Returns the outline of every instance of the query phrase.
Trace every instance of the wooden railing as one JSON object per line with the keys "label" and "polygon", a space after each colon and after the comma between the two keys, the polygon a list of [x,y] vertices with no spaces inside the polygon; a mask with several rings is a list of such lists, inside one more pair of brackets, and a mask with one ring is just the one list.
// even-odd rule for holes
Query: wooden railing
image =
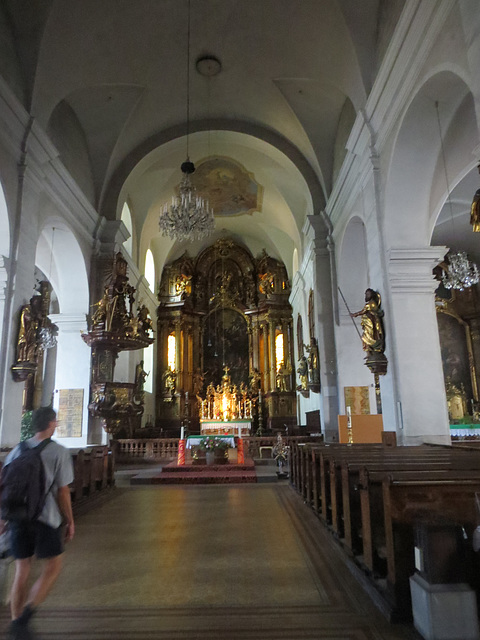
{"label": "wooden railing", "polygon": [[[111,444],[115,452],[115,458],[117,462],[125,464],[139,462],[139,461],[172,460],[177,459],[179,439],[167,438],[160,438],[158,439],[120,439]],[[263,455],[261,449],[273,448],[277,440],[276,436],[267,436],[257,437],[253,436],[243,438],[246,456],[252,458],[268,457],[268,451]],[[295,436],[284,437],[284,442],[290,446],[304,442],[321,442],[323,437]]]}

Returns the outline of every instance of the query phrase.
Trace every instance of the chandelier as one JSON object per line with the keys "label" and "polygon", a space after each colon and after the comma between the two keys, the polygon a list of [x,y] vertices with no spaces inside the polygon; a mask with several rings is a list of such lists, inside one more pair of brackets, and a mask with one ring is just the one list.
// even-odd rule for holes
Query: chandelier
{"label": "chandelier", "polygon": [[193,241],[209,235],[214,230],[215,224],[213,209],[209,206],[209,202],[204,200],[201,196],[197,195],[196,189],[191,182],[190,175],[194,173],[195,169],[194,163],[190,161],[189,156],[190,101],[190,0],[188,0],[187,56],[187,99],[186,110],[187,132],[186,136],[187,146],[187,160],[181,164],[181,169],[183,176],[180,185],[180,196],[172,196],[172,202],[170,206],[165,204],[160,215],[159,225],[163,235],[181,241],[188,240]]}
{"label": "chandelier", "polygon": [[455,289],[461,291],[479,282],[479,274],[477,265],[469,261],[466,252],[448,253],[448,258],[449,266],[447,271],[442,274],[442,284],[448,289]]}
{"label": "chandelier", "polygon": [[[454,252],[450,251],[447,255],[448,263],[448,267],[442,276],[442,282],[446,289],[455,289],[461,291],[479,282],[479,273],[476,264],[469,261],[466,252],[460,251]],[[449,204],[452,226],[454,231],[454,220],[449,183],[446,165],[446,160],[439,114],[438,100],[435,105],[440,138],[444,172],[447,191],[447,200]]]}
{"label": "chandelier", "polygon": [[214,230],[215,224],[213,209],[209,206],[209,202],[197,195],[196,188],[192,185],[190,176],[195,170],[194,164],[188,159],[180,166],[183,176],[180,185],[180,196],[172,196],[172,202],[170,206],[165,203],[159,221],[160,230],[172,239],[193,241],[207,236]]}

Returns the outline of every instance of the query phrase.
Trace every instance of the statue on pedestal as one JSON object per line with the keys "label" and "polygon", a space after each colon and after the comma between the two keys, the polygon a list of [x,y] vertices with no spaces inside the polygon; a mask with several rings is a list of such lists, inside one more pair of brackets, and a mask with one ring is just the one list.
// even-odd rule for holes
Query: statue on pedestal
{"label": "statue on pedestal", "polygon": [[361,316],[361,323],[363,330],[362,339],[363,349],[367,354],[372,352],[383,353],[385,349],[385,337],[383,323],[384,312],[381,308],[381,298],[380,294],[372,289],[368,288],[365,293],[365,305],[363,309],[358,312],[352,314],[352,318]]}
{"label": "statue on pedestal", "polygon": [[300,381],[300,385],[297,390],[308,390],[308,362],[306,356],[302,355],[299,361],[299,367],[297,368],[297,372],[299,375]]}
{"label": "statue on pedestal", "polygon": [[319,366],[318,349],[317,341],[313,336],[310,341],[310,345],[305,345],[305,348],[308,354],[308,367],[311,384],[320,384]]}

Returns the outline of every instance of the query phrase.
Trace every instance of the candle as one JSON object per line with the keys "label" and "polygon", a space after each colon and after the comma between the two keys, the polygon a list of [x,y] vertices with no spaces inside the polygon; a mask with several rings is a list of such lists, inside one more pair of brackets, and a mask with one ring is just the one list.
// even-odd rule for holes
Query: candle
{"label": "candle", "polygon": [[238,436],[240,440],[241,438],[241,425],[239,425],[238,430]]}
{"label": "candle", "polygon": [[184,438],[184,428],[182,425],[181,430],[181,434],[180,439],[183,440]]}

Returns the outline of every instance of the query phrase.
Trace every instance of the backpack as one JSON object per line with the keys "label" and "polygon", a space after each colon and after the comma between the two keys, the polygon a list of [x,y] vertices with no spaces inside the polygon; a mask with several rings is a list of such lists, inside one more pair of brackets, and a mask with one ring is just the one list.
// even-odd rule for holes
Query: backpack
{"label": "backpack", "polygon": [[48,437],[35,447],[30,448],[25,441],[21,442],[19,455],[2,469],[1,476],[1,492],[0,509],[2,519],[10,522],[25,523],[35,521],[39,516],[45,503],[46,497],[51,488],[46,492],[46,479],[44,466],[40,453],[52,441]]}

